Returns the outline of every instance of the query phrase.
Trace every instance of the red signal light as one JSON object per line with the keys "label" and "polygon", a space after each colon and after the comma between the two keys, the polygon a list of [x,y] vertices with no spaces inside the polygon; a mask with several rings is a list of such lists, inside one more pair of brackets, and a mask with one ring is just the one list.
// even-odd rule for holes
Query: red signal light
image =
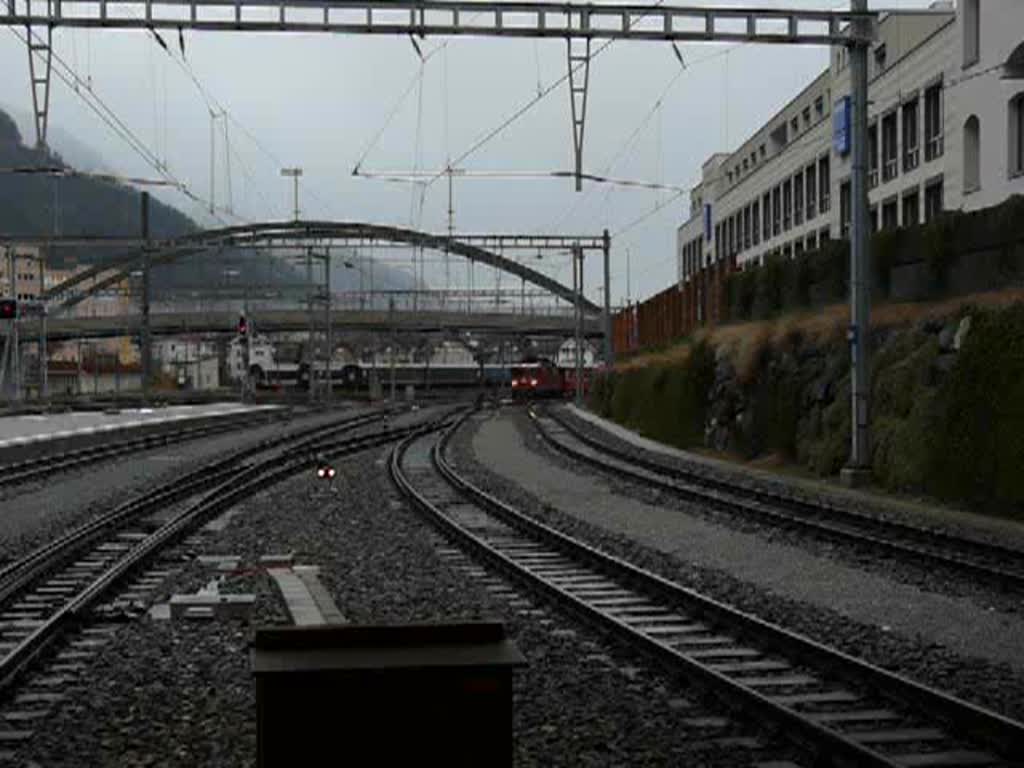
{"label": "red signal light", "polygon": [[239,336],[246,336],[248,331],[248,325],[246,317],[243,314],[239,319],[237,328]]}
{"label": "red signal light", "polygon": [[17,300],[13,299],[0,299],[0,319],[15,319],[17,316]]}

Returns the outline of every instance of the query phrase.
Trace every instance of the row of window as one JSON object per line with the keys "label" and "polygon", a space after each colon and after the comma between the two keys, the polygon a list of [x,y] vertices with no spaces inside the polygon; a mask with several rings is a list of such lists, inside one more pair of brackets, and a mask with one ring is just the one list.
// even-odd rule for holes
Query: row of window
{"label": "row of window", "polygon": [[[825,96],[818,96],[814,101],[812,123],[812,109],[810,105],[804,107],[800,115],[796,115],[789,121],[788,128],[786,123],[781,123],[772,133],[773,142],[777,145],[774,149],[779,150],[796,139],[799,134],[808,130],[826,114]],[[762,142],[756,150],[751,151],[750,155],[737,162],[733,169],[727,169],[726,174],[729,185],[737,183],[749,172],[754,170],[759,162],[763,162],[768,156],[766,145]]]}
{"label": "row of window", "polygon": [[[870,125],[868,135],[869,175],[869,188],[873,189],[879,185],[879,168],[881,164],[881,182],[886,183],[898,178],[901,163],[904,174],[913,171],[920,165],[921,126],[919,97],[915,96]],[[924,162],[931,162],[944,154],[943,124],[944,103],[942,83],[938,82],[924,90]],[[900,149],[900,133],[902,133],[902,159]],[[881,147],[881,159],[878,153]]]}
{"label": "row of window", "polygon": [[694,274],[702,268],[702,238],[698,237],[683,245],[680,255],[680,280],[685,281],[690,275]]}
{"label": "row of window", "polygon": [[[872,206],[869,212],[871,231],[875,232],[881,229],[894,229],[900,226],[907,227],[921,223],[921,200],[920,187],[916,185],[904,191],[899,197],[895,195],[881,203],[881,221],[879,221],[879,206]],[[940,215],[944,209],[944,178],[940,176],[924,184],[924,223],[930,222]],[[851,221],[851,183],[847,180],[840,185],[840,234],[843,239],[849,238]],[[902,217],[899,216],[902,207]]]}
{"label": "row of window", "polygon": [[825,245],[831,239],[829,227],[826,227],[818,231],[812,232],[805,237],[798,238],[766,252],[759,257],[746,263],[743,267],[750,267],[763,264],[769,258],[781,256],[787,258],[799,257],[806,252],[812,252]]}
{"label": "row of window", "polygon": [[715,225],[715,261],[730,258],[760,244],[762,239],[766,242],[829,211],[830,207],[830,158],[826,155],[777,185],[771,190]]}
{"label": "row of window", "polygon": [[[921,223],[921,188],[915,185],[898,196],[894,195],[881,203],[881,220],[879,220],[879,207],[873,206],[870,212],[871,231],[913,226]],[[795,257],[815,250],[830,240],[829,228],[825,227],[804,237],[798,238],[775,248],[751,260],[747,264],[763,263],[766,258],[776,255]],[[941,176],[927,183],[924,190],[924,222],[932,221],[944,211],[944,182]],[[701,240],[698,238],[684,245],[682,251],[681,277],[684,281],[701,269]],[[849,238],[850,222],[850,181],[844,181],[840,187],[840,213],[841,235],[844,239]]]}
{"label": "row of window", "polygon": [[[965,122],[963,132],[964,151],[963,156],[964,169],[963,178],[965,195],[980,190],[982,181],[981,170],[981,124],[977,115],[970,115]],[[1008,177],[1013,178],[1024,175],[1024,92],[1014,96],[1008,103],[1008,133],[1009,141],[1007,159]]]}

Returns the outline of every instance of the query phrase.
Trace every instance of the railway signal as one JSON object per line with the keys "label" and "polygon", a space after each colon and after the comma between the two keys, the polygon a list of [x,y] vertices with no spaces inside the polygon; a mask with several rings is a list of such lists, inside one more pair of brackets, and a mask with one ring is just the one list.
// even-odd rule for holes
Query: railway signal
{"label": "railway signal", "polygon": [[244,314],[239,317],[237,328],[238,334],[245,339],[248,337],[248,322],[246,317]]}
{"label": "railway signal", "polygon": [[17,319],[18,314],[18,303],[16,299],[0,299],[0,319],[9,320]]}

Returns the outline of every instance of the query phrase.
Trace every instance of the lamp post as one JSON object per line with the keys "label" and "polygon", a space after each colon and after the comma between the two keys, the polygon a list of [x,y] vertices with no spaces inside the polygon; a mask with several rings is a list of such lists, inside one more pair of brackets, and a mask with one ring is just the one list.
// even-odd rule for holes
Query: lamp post
{"label": "lamp post", "polygon": [[[246,284],[243,288],[243,313],[246,323],[245,338],[241,339],[244,369],[241,390],[241,398],[244,402],[251,392],[251,349],[253,338],[253,325],[249,315],[248,296],[248,287]],[[230,287],[230,278],[240,276],[240,270],[225,268],[222,273],[227,280],[228,287]]]}
{"label": "lamp post", "polygon": [[296,167],[290,168],[282,168],[280,172],[282,177],[290,177],[293,181],[293,214],[295,222],[299,220],[299,216],[298,187],[299,179],[303,174],[302,168]]}

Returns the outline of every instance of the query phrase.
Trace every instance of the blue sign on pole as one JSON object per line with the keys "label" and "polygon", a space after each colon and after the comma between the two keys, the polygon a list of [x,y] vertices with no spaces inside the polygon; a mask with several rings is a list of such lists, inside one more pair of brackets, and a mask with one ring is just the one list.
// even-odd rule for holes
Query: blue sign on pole
{"label": "blue sign on pole", "polygon": [[833,145],[836,152],[841,156],[847,156],[851,150],[851,96],[844,96],[836,103],[833,113]]}
{"label": "blue sign on pole", "polygon": [[704,208],[704,233],[706,242],[710,242],[712,238],[713,225],[712,214],[712,207],[710,203],[705,203]]}

